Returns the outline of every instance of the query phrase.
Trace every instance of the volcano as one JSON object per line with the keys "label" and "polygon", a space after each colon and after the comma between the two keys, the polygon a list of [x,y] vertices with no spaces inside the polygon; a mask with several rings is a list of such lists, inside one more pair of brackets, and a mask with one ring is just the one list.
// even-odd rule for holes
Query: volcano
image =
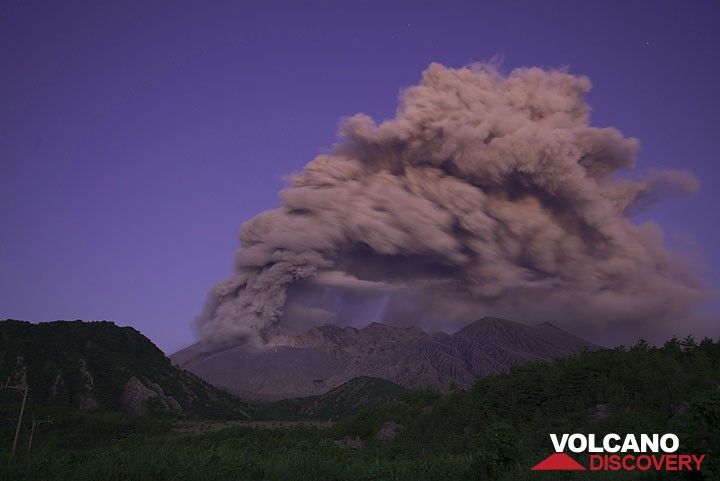
{"label": "volcano", "polygon": [[503,319],[486,317],[470,324],[453,334],[441,333],[427,333],[417,328],[394,327],[374,322],[361,329],[331,325],[315,327],[299,335],[287,338],[281,344],[261,347],[244,344],[211,351],[199,343],[171,355],[170,359],[176,365],[194,373],[210,383],[246,397],[265,399],[277,399],[322,394],[356,377],[367,376],[385,379],[407,388],[428,387],[445,390],[454,385],[467,388],[477,379],[491,374],[507,372],[512,366],[532,361],[548,361],[598,347],[549,323],[530,326]]}

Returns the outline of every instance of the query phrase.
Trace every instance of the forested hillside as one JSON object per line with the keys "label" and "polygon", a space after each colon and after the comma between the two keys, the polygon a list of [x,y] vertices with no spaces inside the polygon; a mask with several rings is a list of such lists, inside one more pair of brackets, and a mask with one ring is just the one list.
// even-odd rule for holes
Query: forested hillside
{"label": "forested hillside", "polygon": [[[160,350],[147,338],[131,327],[120,327],[110,322],[59,321],[35,324],[21,321],[0,321],[0,380],[5,384],[29,387],[29,400],[31,404],[90,410],[111,411],[117,410],[139,414],[170,415],[191,415],[208,417],[249,418],[249,404],[207,383],[193,374],[174,367]],[[13,395],[3,392],[0,402],[10,401]]]}
{"label": "forested hillside", "polygon": [[435,454],[469,456],[482,461],[482,472],[494,479],[509,470],[520,475],[536,462],[552,452],[549,433],[676,433],[680,437],[682,452],[708,453],[703,479],[720,479],[720,344],[707,339],[699,343],[690,337],[684,340],[672,339],[660,348],[652,347],[642,340],[630,349],[620,348],[587,352],[551,363],[535,363],[517,367],[509,374],[480,379],[470,390],[454,390],[444,395],[427,391],[413,391],[402,403],[365,410],[335,425],[336,435],[359,435],[370,442],[383,423],[391,419],[404,427],[387,449],[397,455]]}
{"label": "forested hillside", "polygon": [[[21,454],[3,478],[32,480],[161,479],[211,480],[230,479],[257,480],[509,480],[685,479],[717,481],[720,477],[720,345],[715,341],[672,340],[659,349],[641,342],[629,349],[588,351],[560,361],[527,364],[507,374],[483,378],[467,390],[453,389],[445,393],[417,389],[401,395],[399,401],[365,409],[328,427],[276,424],[220,426],[215,432],[178,430],[174,421],[87,413],[58,417],[55,425],[43,427],[34,452]],[[547,435],[551,433],[677,433],[681,452],[707,454],[702,472],[536,473],[529,468],[554,451]],[[12,434],[6,429],[2,438],[9,440]]]}

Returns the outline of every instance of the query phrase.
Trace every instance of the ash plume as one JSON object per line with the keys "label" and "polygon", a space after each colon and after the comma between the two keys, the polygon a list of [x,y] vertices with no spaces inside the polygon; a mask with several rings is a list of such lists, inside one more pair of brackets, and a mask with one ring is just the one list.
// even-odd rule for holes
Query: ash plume
{"label": "ash plume", "polygon": [[395,118],[379,123],[360,113],[341,122],[338,142],[330,153],[317,156],[289,180],[289,186],[280,193],[281,207],[259,214],[242,226],[233,275],[213,287],[196,325],[206,343],[246,342],[266,343],[288,332],[322,322],[349,323],[376,320],[445,331],[485,315],[503,315],[516,320],[551,320],[563,326],[597,333],[614,326],[660,328],[689,314],[707,295],[707,289],[682,259],[664,248],[661,228],[653,223],[634,224],[629,216],[661,198],[695,191],[698,182],[687,172],[653,171],[643,176],[630,176],[639,141],[624,137],[617,129],[590,126],[589,109],[583,98],[590,88],[590,80],[563,71],[522,68],[503,76],[492,66],[483,64],[457,69],[431,64],[419,84],[402,91]]}

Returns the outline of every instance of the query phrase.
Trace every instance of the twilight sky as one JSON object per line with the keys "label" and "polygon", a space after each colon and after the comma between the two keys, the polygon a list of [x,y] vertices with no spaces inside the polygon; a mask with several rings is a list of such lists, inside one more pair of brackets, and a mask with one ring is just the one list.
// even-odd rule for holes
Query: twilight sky
{"label": "twilight sky", "polygon": [[[656,205],[637,220],[655,219],[665,228],[667,245],[691,254],[709,285],[720,287],[720,254],[718,136],[720,103],[716,88],[720,74],[720,8],[715,1],[579,2],[542,1],[452,2],[333,2],[302,5],[296,2],[92,2],[46,2],[7,0],[0,4],[0,317],[34,320],[73,319],[107,319],[138,328],[168,353],[194,341],[190,320],[199,313],[209,287],[230,273],[240,223],[275,205],[284,178],[333,144],[338,120],[361,111],[379,120],[393,116],[400,88],[416,83],[431,61],[454,67],[499,56],[506,70],[519,66],[569,67],[571,73],[590,76],[594,86],[588,97],[594,126],[613,126],[642,142],[637,167],[687,169],[702,181],[699,194]],[[708,305],[707,314],[717,318],[718,302]]]}

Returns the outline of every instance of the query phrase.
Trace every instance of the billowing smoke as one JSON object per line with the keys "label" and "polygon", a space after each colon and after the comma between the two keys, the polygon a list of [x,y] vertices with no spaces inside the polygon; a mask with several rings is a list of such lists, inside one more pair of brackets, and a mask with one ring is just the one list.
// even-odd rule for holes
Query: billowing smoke
{"label": "billowing smoke", "polygon": [[631,175],[638,142],[615,129],[589,126],[589,109],[582,96],[590,89],[589,79],[554,70],[518,69],[505,76],[486,64],[453,70],[434,63],[423,74],[421,83],[402,92],[396,117],[378,124],[360,113],[340,125],[340,141],[329,154],[317,156],[290,180],[290,185],[280,193],[281,207],[260,214],[242,226],[233,276],[213,287],[203,312],[196,321],[202,338],[211,343],[233,341],[267,342],[281,334],[319,323],[353,324],[374,320],[440,330],[449,329],[486,315],[503,315],[516,320],[550,320],[579,332],[599,332],[611,326],[659,326],[687,315],[707,293],[685,262],[664,248],[661,229],[653,223],[634,224],[628,216],[658,199],[695,190],[698,184],[689,173],[655,170],[641,177]]}

